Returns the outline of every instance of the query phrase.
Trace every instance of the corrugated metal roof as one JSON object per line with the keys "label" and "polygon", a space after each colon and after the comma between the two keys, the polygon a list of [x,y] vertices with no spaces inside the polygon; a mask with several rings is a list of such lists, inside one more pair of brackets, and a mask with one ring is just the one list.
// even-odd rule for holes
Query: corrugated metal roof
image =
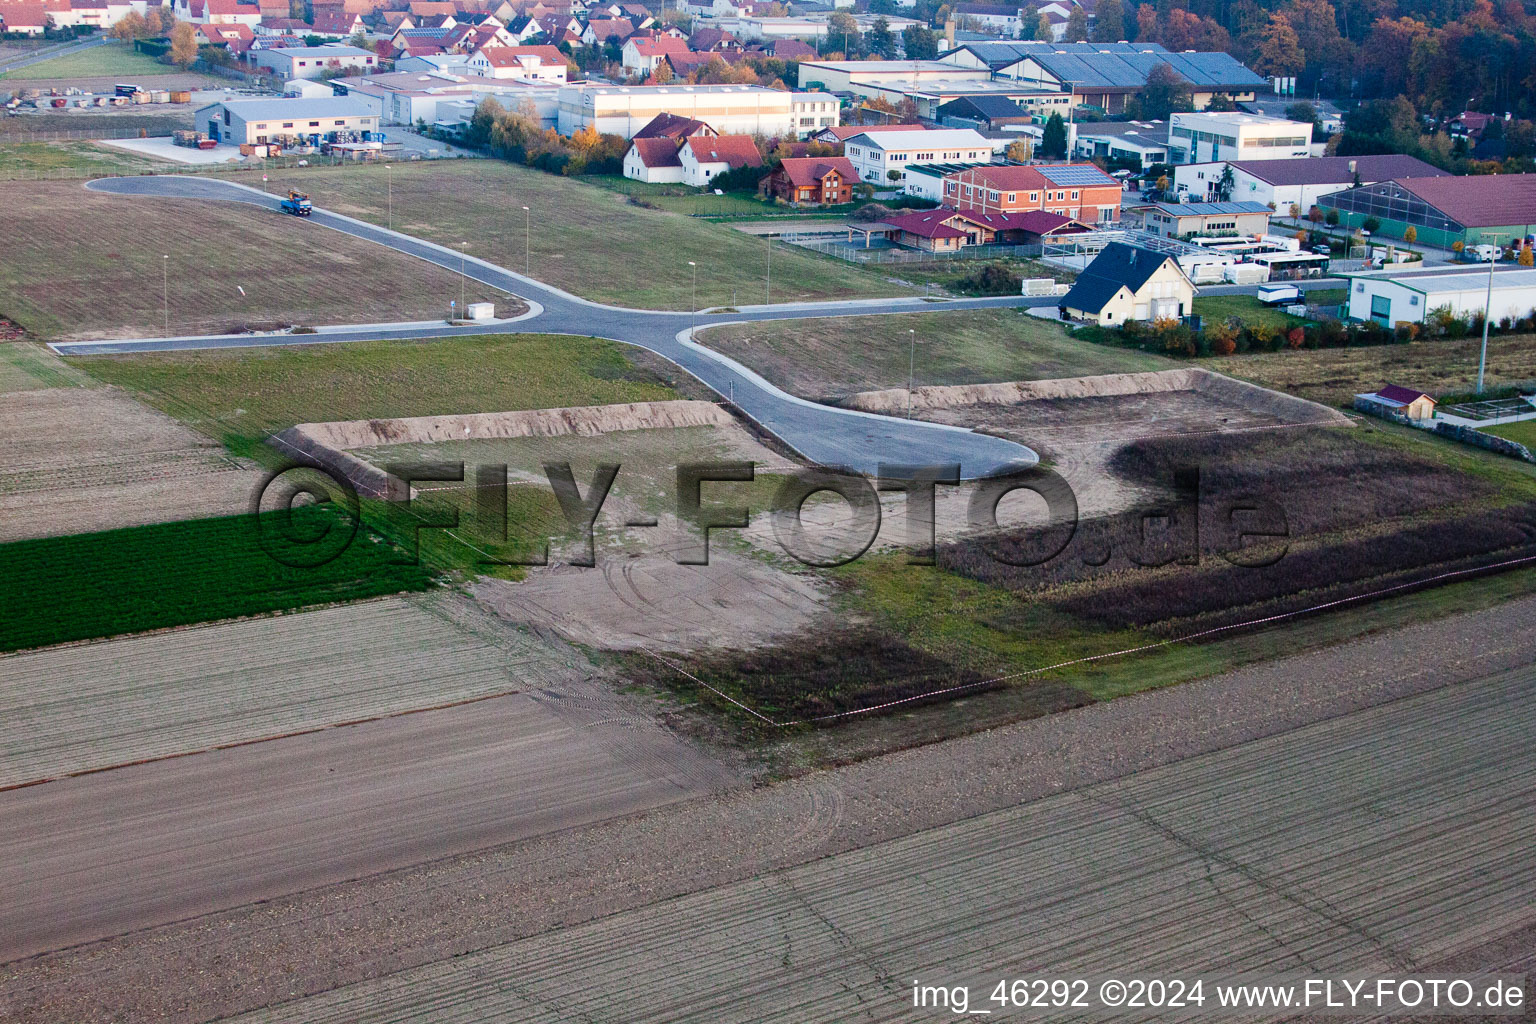
{"label": "corrugated metal roof", "polygon": [[1151,204],[1155,208],[1174,216],[1242,215],[1257,214],[1268,214],[1273,212],[1267,205],[1255,202],[1232,202],[1164,203]]}

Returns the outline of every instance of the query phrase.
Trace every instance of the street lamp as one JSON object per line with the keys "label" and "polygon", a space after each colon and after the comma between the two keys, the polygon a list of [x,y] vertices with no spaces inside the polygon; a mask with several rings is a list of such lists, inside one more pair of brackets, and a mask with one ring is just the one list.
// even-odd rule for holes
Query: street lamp
{"label": "street lamp", "polygon": [[691,320],[691,329],[696,329],[697,303],[697,265],[695,261],[688,261],[692,275],[692,297]]}
{"label": "street lamp", "polygon": [[168,316],[168,255],[163,255],[162,259],[163,277],[163,304],[164,330],[165,336],[169,337]]}
{"label": "street lamp", "polygon": [[459,307],[459,316],[465,315],[465,282],[466,278],[465,269],[465,254],[463,250],[463,243],[461,243],[460,253],[461,259],[461,295]]}
{"label": "street lamp", "polygon": [[771,233],[765,234],[765,238],[767,247],[767,266],[765,282],[765,305],[771,304],[771,267],[772,237]]}
{"label": "street lamp", "polygon": [[915,377],[915,330],[909,328],[909,380],[907,400],[907,418],[911,419],[912,405],[912,399]]}
{"label": "street lamp", "polygon": [[388,211],[387,220],[387,226],[392,231],[392,165],[386,163],[387,179],[387,207]]}
{"label": "street lamp", "polygon": [[1494,265],[1500,250],[1498,241],[1503,235],[1486,235],[1496,240],[1493,249],[1489,255],[1489,269],[1485,302],[1484,320],[1476,390],[1478,394],[1482,394],[1484,390],[1484,379],[1487,345],[1489,333],[1489,319],[1491,311],[1491,295],[1494,273]]}
{"label": "street lamp", "polygon": [[531,217],[530,208],[525,205],[521,208],[525,211],[525,276],[531,277]]}

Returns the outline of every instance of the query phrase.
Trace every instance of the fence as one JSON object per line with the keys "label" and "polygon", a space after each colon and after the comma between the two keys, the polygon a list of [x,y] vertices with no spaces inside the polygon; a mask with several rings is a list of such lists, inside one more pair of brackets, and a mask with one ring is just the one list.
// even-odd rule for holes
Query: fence
{"label": "fence", "polygon": [[[81,129],[28,132],[8,132],[6,126],[0,125],[0,143],[10,144],[31,142],[90,141],[133,139],[141,137],[141,128],[133,128],[102,130]],[[149,137],[166,134],[161,131],[150,131]],[[188,120],[186,126],[190,127],[192,121]]]}
{"label": "fence", "polygon": [[1001,259],[1037,259],[1043,252],[1042,245],[977,245],[950,252],[939,252],[894,248],[867,248],[806,233],[785,232],[780,240],[854,263],[889,264],[925,263]]}

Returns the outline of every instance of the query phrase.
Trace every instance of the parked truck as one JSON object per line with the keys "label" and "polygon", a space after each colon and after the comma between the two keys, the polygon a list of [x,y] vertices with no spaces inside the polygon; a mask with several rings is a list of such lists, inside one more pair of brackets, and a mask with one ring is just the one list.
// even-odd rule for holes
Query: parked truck
{"label": "parked truck", "polygon": [[281,201],[281,210],[296,216],[310,216],[312,212],[312,206],[310,198],[306,194],[296,191],[290,191],[288,198]]}
{"label": "parked truck", "polygon": [[1271,306],[1299,302],[1301,297],[1300,289],[1296,285],[1286,284],[1265,284],[1258,288],[1257,297],[1262,304]]}

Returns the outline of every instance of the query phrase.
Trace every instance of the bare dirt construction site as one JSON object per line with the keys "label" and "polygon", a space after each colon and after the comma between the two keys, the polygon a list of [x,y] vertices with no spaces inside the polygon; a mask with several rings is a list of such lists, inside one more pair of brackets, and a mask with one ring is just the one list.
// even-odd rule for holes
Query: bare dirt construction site
{"label": "bare dirt construction site", "polygon": [[[523,567],[510,575],[483,564],[470,592],[506,621],[553,631],[567,640],[601,650],[685,650],[718,644],[745,648],[810,627],[826,610],[828,588],[811,574],[769,560],[733,531],[715,532],[706,565],[678,564],[681,556],[701,546],[700,533],[677,516],[677,468],[686,463],[752,462],[758,481],[709,485],[705,503],[759,505],[765,486],[796,465],[768,448],[719,405],[702,401],[668,401],[579,408],[298,425],[274,440],[348,474],[361,492],[383,492],[386,466],[404,463],[439,462],[506,467],[509,508],[523,538],[519,558],[530,561],[549,540],[548,565]],[[594,525],[593,567],[578,566],[585,549],[553,507],[546,463],[568,463],[579,488],[587,494],[600,464],[617,465],[617,475]],[[440,543],[499,552],[501,539],[476,533],[473,480],[464,483],[418,481],[413,500],[430,519],[433,502],[455,507],[461,526]]]}
{"label": "bare dirt construction site", "polygon": [[118,390],[96,386],[39,347],[10,342],[0,354],[0,442],[9,454],[0,476],[0,541],[88,532],[161,521],[233,514],[246,510],[262,476],[255,467],[230,457],[220,445],[161,413],[141,405]]}

